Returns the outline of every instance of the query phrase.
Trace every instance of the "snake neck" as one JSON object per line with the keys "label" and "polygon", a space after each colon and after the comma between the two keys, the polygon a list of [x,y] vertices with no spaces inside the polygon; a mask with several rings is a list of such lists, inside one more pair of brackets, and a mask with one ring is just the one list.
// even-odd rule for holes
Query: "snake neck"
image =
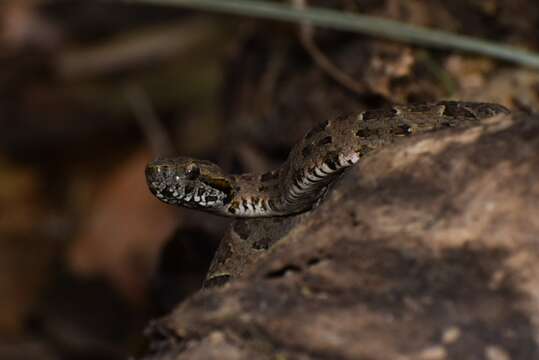
{"label": "snake neck", "polygon": [[318,204],[312,199],[322,199],[330,186],[344,171],[348,167],[358,161],[359,157],[354,155],[350,157],[340,156],[319,163],[309,168],[295,165],[292,155],[280,168],[260,175],[254,174],[245,174],[230,177],[234,190],[231,200],[222,210],[223,215],[239,217],[262,217],[283,216],[308,211]]}
{"label": "snake neck", "polygon": [[279,179],[280,169],[260,175],[258,174],[252,174],[232,175],[230,179],[233,189],[231,198],[229,203],[220,211],[222,215],[238,217],[265,217],[285,215],[288,213],[280,204],[280,192],[282,187]]}

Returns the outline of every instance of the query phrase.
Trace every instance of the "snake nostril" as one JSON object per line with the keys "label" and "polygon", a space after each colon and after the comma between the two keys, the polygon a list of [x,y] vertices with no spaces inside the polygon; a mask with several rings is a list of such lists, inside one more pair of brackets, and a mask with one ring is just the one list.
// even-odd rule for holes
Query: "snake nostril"
{"label": "snake nostril", "polygon": [[145,175],[147,180],[151,180],[154,176],[154,170],[149,164],[145,169]]}
{"label": "snake nostril", "polygon": [[150,164],[146,167],[145,174],[148,179],[155,179],[162,171],[160,167],[158,166],[154,166]]}

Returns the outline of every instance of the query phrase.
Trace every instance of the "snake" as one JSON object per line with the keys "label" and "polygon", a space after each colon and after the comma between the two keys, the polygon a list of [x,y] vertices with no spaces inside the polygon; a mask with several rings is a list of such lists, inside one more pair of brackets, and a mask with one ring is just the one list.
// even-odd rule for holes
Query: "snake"
{"label": "snake", "polygon": [[492,103],[456,101],[438,101],[424,104],[401,105],[338,116],[314,126],[292,149],[283,164],[275,169],[262,174],[247,173],[236,175],[228,174],[217,165],[209,161],[185,157],[158,158],[147,164],[145,171],[147,185],[152,194],[164,203],[213,213],[218,215],[241,218],[273,217],[294,215],[308,211],[319,205],[335,182],[350,168],[370,153],[402,138],[443,129],[468,127],[480,124],[481,120],[511,112],[504,106]]}

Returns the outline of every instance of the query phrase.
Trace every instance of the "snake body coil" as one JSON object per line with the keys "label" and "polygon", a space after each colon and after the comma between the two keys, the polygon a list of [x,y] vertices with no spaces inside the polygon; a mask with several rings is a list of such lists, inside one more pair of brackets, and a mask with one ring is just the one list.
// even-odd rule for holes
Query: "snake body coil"
{"label": "snake body coil", "polygon": [[509,110],[498,104],[449,101],[421,105],[397,106],[387,109],[365,111],[358,114],[339,117],[322,123],[310,130],[299,143],[293,147],[287,159],[279,168],[261,175],[252,174],[228,175],[213,163],[184,157],[160,159],[150,162],[145,170],[149,188],[154,195],[165,203],[188,207],[233,217],[265,217],[295,214],[309,210],[322,198],[330,185],[348,168],[372,151],[393,142],[398,138],[445,128],[472,126],[482,120],[499,114],[508,114]]}

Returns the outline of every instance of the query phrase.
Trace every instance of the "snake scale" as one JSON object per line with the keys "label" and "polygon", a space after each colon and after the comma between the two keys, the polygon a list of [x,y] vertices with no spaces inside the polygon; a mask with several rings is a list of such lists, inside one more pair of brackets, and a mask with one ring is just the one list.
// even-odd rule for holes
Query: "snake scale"
{"label": "snake scale", "polygon": [[480,120],[500,114],[508,114],[509,110],[498,104],[454,101],[441,101],[433,103],[416,105],[396,106],[386,109],[370,110],[355,114],[338,117],[315,126],[292,149],[287,159],[279,168],[260,175],[252,174],[230,175],[211,162],[184,157],[155,159],[146,166],[146,177],[149,190],[164,203],[192,208],[232,217],[267,217],[297,214],[311,209],[319,203],[331,185],[348,169],[369,153],[395,141],[400,138],[445,128],[466,127],[478,124]]}

